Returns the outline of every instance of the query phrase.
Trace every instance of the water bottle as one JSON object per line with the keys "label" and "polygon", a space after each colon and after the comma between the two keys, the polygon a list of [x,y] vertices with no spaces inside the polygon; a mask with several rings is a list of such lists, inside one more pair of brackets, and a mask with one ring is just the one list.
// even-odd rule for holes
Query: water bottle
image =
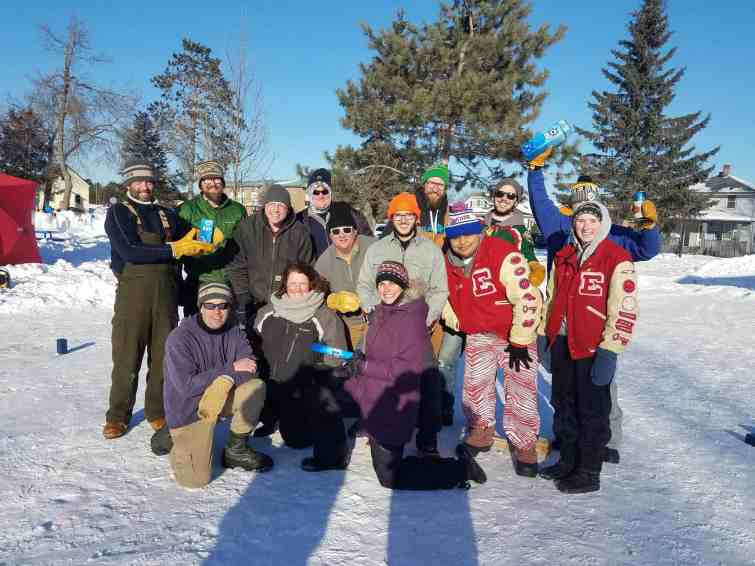
{"label": "water bottle", "polygon": [[207,243],[212,243],[213,238],[214,226],[214,221],[210,219],[204,218],[200,220],[200,227],[198,239],[199,241]]}
{"label": "water bottle", "polygon": [[320,342],[315,342],[311,344],[310,349],[314,352],[329,356],[336,357],[343,360],[349,360],[353,358],[353,352],[337,348],[332,347]]}
{"label": "water bottle", "polygon": [[642,210],[642,206],[646,199],[646,193],[643,191],[636,191],[633,196],[632,211],[634,219],[639,220],[643,219],[644,215]]}
{"label": "water bottle", "polygon": [[543,132],[539,132],[532,138],[521,146],[522,153],[528,162],[542,153],[549,147],[554,147],[563,143],[571,132],[572,128],[565,120],[561,120]]}

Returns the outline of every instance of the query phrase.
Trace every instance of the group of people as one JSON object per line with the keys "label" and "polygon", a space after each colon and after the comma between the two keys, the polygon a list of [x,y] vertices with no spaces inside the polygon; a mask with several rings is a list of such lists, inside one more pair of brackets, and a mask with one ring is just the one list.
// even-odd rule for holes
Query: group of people
{"label": "group of people", "polygon": [[[113,319],[113,367],[110,404],[102,434],[109,439],[125,435],[132,417],[144,349],[149,353],[144,415],[154,430],[151,447],[156,454],[168,454],[178,484],[200,488],[211,481],[214,431],[219,418],[232,417],[222,465],[262,473],[274,467],[271,457],[252,448],[247,439],[279,433],[286,447],[313,450],[300,464],[308,473],[349,467],[354,436],[368,436],[373,467],[381,485],[393,489],[449,489],[487,481],[477,456],[495,443],[496,374],[504,372],[504,429],[517,475],[553,479],[561,492],[576,493],[598,490],[603,461],[618,462],[618,448],[606,446],[621,437],[615,380],[617,357],[631,340],[638,313],[634,262],[653,257],[661,247],[653,204],[645,202],[643,221],[631,228],[613,224],[594,183],[583,177],[573,186],[571,211],[559,210],[547,195],[542,171],[547,153],[528,163],[528,190],[532,211],[548,246],[548,283],[545,298],[540,290],[547,270],[538,260],[523,218],[517,209],[525,190],[515,179],[502,179],[493,190],[494,209],[484,218],[448,200],[448,166],[434,165],[423,174],[416,192],[396,194],[387,207],[388,226],[382,239],[373,238],[365,218],[347,203],[335,201],[330,171],[317,169],[308,178],[308,208],[296,214],[286,188],[272,184],[265,194],[263,208],[251,216],[224,193],[223,167],[211,160],[197,165],[200,194],[173,211],[153,199],[155,176],[148,166],[136,163],[124,169],[125,200],[110,208],[106,222],[118,284]],[[554,443],[561,455],[555,464],[539,468],[536,447],[539,431],[537,372],[539,363],[553,375]],[[456,365],[465,352],[462,406],[468,432],[451,457],[438,451],[438,432],[454,423]],[[212,238],[196,237],[204,220],[214,221]],[[184,319],[178,324],[178,305],[183,305]],[[318,354],[318,343],[332,349]]]}

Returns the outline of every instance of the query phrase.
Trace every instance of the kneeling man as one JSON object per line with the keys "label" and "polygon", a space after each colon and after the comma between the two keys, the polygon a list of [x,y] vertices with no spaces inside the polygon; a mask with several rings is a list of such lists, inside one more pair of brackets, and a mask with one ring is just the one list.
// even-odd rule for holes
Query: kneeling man
{"label": "kneeling man", "polygon": [[229,286],[219,283],[208,283],[201,286],[198,293],[199,313],[184,319],[178,327],[170,333],[166,341],[164,394],[166,419],[173,443],[170,458],[177,482],[185,487],[201,487],[208,484],[211,478],[214,428],[219,416],[232,416],[229,439],[223,453],[223,465],[229,468],[240,467],[249,471],[268,471],[274,466],[271,458],[247,446],[247,441],[252,430],[256,427],[265,397],[265,384],[256,377],[257,365],[244,332],[228,318],[233,311],[233,295]]}

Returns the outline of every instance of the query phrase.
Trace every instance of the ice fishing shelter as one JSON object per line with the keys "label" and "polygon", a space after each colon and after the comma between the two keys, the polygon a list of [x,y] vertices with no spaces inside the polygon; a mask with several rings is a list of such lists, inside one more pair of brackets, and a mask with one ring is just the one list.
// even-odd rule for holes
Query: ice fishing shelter
{"label": "ice fishing shelter", "polygon": [[0,265],[41,262],[37,246],[32,218],[33,214],[37,183],[0,173]]}

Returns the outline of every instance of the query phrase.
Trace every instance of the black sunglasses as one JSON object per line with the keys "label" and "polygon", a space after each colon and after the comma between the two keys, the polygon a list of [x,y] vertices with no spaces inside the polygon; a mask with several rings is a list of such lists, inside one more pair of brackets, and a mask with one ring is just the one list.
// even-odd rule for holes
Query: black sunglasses
{"label": "black sunglasses", "polygon": [[516,200],[518,197],[516,193],[512,193],[501,191],[496,191],[494,195],[496,199],[497,198],[506,198],[509,200]]}
{"label": "black sunglasses", "polygon": [[332,228],[330,231],[331,235],[337,235],[341,234],[341,232],[346,235],[350,234],[353,232],[354,228],[350,226],[345,226],[347,227]]}
{"label": "black sunglasses", "polygon": [[313,190],[312,193],[314,196],[327,195],[331,192],[330,191],[326,189],[322,189],[324,190]]}
{"label": "black sunglasses", "polygon": [[222,303],[203,303],[202,307],[208,310],[212,311],[213,310],[224,310],[222,311],[229,309],[230,305],[226,302]]}

